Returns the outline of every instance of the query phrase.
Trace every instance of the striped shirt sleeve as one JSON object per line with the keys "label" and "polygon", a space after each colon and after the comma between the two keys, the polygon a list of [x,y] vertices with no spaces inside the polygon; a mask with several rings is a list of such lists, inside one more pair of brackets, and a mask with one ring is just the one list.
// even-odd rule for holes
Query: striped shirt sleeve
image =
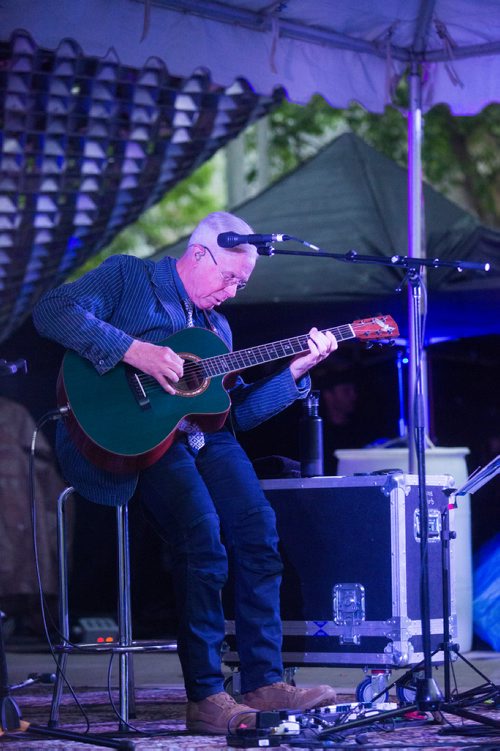
{"label": "striped shirt sleeve", "polygon": [[33,320],[38,331],[41,335],[54,340],[91,361],[98,372],[102,374],[114,367],[121,360],[134,338],[109,323],[106,319],[111,318],[114,310],[120,305],[124,287],[122,275],[122,266],[117,257],[111,257],[98,267],[76,281],[59,287],[45,294],[37,304],[33,312]]}

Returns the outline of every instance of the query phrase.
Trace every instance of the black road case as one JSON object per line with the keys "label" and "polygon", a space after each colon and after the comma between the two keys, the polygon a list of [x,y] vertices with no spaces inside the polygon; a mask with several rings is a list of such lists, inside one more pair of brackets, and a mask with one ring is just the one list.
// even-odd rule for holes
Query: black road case
{"label": "black road case", "polygon": [[[418,477],[397,471],[389,474],[262,481],[262,486],[276,513],[284,570],[281,594],[281,610],[284,630],[283,659],[286,666],[360,666],[386,669],[416,665],[423,659],[420,595],[420,523]],[[450,475],[427,476],[426,484],[429,524],[427,540],[430,592],[431,644],[437,650],[443,639],[443,616],[442,515],[449,506],[448,490],[454,485]],[[223,658],[227,665],[238,663],[234,631],[231,579],[225,595],[227,648]],[[456,635],[453,546],[452,542],[450,566],[451,575],[450,630],[452,636]],[[439,649],[432,661],[439,664],[445,658]]]}

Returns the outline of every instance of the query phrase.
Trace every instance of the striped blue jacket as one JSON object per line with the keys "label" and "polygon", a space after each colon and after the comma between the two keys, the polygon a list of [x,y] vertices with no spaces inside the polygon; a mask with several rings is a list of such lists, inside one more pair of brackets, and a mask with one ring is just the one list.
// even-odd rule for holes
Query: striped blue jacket
{"label": "striped blue jacket", "polygon": [[[119,362],[135,338],[157,344],[186,325],[185,315],[174,280],[175,259],[167,257],[156,263],[131,256],[120,255],[108,258],[105,262],[75,282],[63,285],[45,294],[35,307],[33,317],[35,325],[40,334],[56,341],[90,360],[99,373],[105,373]],[[286,366],[274,375],[248,385],[240,376],[230,391],[233,423],[237,430],[251,429],[281,411],[298,398],[304,398],[310,389],[310,378],[306,376],[296,383]],[[107,472],[90,463],[78,450],[69,436],[63,421],[57,427],[56,450],[64,477],[84,498],[107,505],[117,505],[131,498],[137,485],[138,473],[118,474]],[[232,336],[227,319],[214,309],[208,313],[210,324],[231,350]]]}

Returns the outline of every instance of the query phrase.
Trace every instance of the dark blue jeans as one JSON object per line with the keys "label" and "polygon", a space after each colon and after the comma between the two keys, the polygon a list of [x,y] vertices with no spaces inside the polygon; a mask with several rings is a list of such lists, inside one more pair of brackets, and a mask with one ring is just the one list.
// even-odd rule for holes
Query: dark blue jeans
{"label": "dark blue jeans", "polygon": [[279,606],[279,594],[282,566],[278,550],[275,514],[263,493],[251,463],[233,435],[227,429],[206,436],[206,445],[196,455],[183,440],[176,442],[156,464],[142,473],[139,487],[142,501],[159,526],[162,535],[171,547],[174,583],[179,623],[177,640],[188,700],[197,701],[224,689],[221,668],[221,647],[225,632],[221,590],[227,578],[229,551],[234,566],[236,639],[239,657],[243,693],[282,679],[282,633]]}

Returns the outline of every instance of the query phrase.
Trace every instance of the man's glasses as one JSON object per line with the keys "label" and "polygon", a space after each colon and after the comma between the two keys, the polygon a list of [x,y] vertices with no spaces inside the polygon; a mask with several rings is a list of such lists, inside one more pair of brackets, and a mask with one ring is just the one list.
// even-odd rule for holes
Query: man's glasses
{"label": "man's glasses", "polygon": [[[236,276],[230,272],[224,272],[219,269],[218,270],[225,287],[236,285],[238,291],[244,289],[247,283],[247,282],[240,279]],[[216,266],[218,266],[218,262],[211,251],[207,246],[200,245],[204,250],[208,252],[213,261]]]}

